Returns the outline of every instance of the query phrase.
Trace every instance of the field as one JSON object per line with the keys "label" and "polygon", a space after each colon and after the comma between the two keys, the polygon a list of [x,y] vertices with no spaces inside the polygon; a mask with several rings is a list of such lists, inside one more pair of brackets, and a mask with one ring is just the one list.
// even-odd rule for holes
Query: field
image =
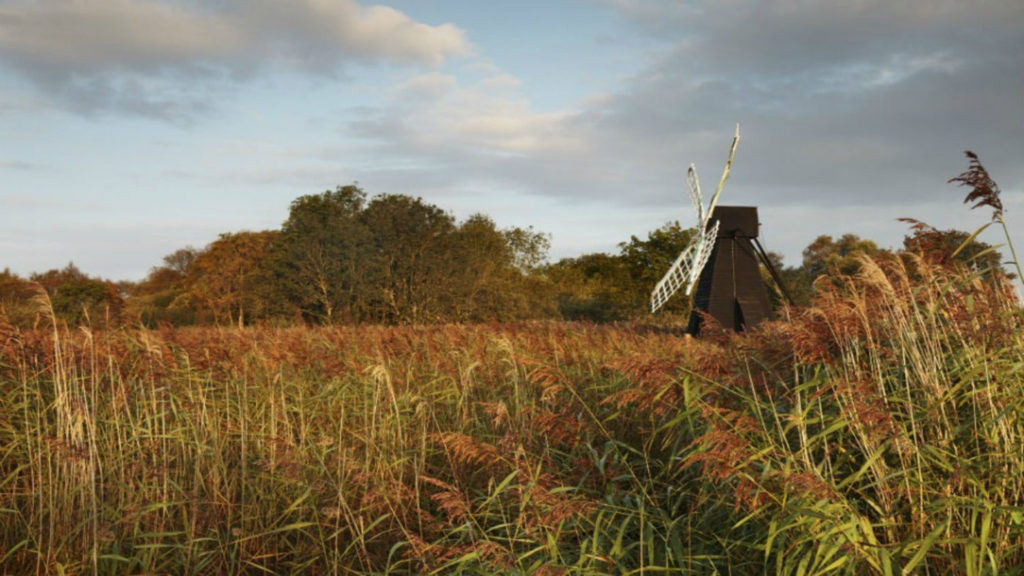
{"label": "field", "polygon": [[38,302],[46,322],[34,330],[0,329],[0,573],[21,574],[653,574],[671,572],[737,574],[1008,574],[1024,572],[1024,334],[1016,298],[1007,284],[905,258],[862,260],[859,272],[820,289],[812,307],[785,311],[784,319],[743,335],[714,333],[695,341],[671,325],[547,323],[403,327],[90,329],[64,327]]}

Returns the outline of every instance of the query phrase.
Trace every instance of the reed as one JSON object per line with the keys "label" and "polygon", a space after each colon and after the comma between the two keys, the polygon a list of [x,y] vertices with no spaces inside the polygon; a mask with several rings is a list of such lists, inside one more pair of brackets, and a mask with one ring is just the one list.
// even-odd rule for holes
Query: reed
{"label": "reed", "polygon": [[1024,483],[1024,438],[1021,315],[1008,280],[990,284],[971,274],[940,269],[922,260],[904,257],[877,261],[864,258],[859,274],[826,291],[794,324],[773,327],[792,354],[785,356],[788,368],[772,361],[762,342],[752,342],[752,351],[738,358],[737,381],[728,386],[708,381],[700,405],[708,424],[689,460],[731,487],[733,501],[767,529],[755,546],[778,573],[993,574],[1024,565]]}
{"label": "reed", "polygon": [[48,329],[0,331],[0,572],[23,574],[436,574],[779,573],[978,574],[1005,572],[1024,563],[1024,359],[1020,310],[1009,284],[907,256],[863,263],[858,274],[823,285],[814,306],[744,335],[713,332],[698,342],[666,327],[548,322],[475,326],[286,328],[70,329],[51,319]]}

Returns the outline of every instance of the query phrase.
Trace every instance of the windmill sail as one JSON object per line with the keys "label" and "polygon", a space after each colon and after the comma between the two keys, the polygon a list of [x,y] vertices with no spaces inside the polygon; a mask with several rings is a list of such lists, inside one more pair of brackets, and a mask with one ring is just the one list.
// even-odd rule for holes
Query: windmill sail
{"label": "windmill sail", "polygon": [[687,247],[679,256],[665,275],[658,283],[652,293],[651,306],[652,314],[664,305],[679,288],[685,287],[684,294],[690,294],[699,277],[700,273],[707,261],[713,249],[718,230],[718,222],[715,222],[710,230],[697,234]]}
{"label": "windmill sail", "polygon": [[687,172],[687,184],[689,195],[697,215],[697,231],[690,243],[677,258],[668,271],[656,285],[651,296],[651,312],[655,312],[660,308],[681,288],[685,287],[684,294],[689,295],[693,290],[713,250],[719,227],[719,222],[708,225],[710,219],[729,174],[735,151],[739,141],[739,126],[737,125],[735,134],[724,170],[715,192],[706,210],[705,209],[698,175],[695,166],[691,164]]}

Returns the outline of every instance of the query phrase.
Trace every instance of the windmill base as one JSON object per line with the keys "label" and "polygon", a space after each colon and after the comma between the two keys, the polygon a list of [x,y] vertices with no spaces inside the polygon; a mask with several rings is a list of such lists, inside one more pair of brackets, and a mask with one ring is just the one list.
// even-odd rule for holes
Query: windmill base
{"label": "windmill base", "polygon": [[757,207],[717,206],[712,214],[711,221],[718,220],[720,224],[713,251],[699,278],[687,332],[695,336],[700,334],[708,317],[720,324],[722,328],[738,331],[748,329],[772,317],[772,311],[765,284],[762,279],[753,243],[758,231]]}

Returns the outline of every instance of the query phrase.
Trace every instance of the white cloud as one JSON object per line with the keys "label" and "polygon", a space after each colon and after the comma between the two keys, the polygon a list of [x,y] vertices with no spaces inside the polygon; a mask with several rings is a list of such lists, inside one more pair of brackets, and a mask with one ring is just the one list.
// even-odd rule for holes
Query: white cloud
{"label": "white cloud", "polygon": [[[435,73],[416,76],[399,84],[393,92],[394,97],[376,110],[376,118],[365,118],[352,123],[353,132],[388,146],[401,155],[414,153],[437,157],[446,153],[453,154],[447,161],[464,163],[466,158],[481,155],[490,157],[508,155],[519,156],[577,149],[582,144],[572,136],[567,122],[572,115],[568,111],[541,113],[533,110],[529,102],[517,89],[521,84],[518,78],[489,67],[486,74],[476,80],[465,81],[455,76]],[[476,72],[482,68],[471,63],[468,68]],[[455,155],[467,157],[460,160]]]}
{"label": "white cloud", "polygon": [[44,93],[54,95],[80,110],[124,109],[146,115],[188,114],[204,108],[208,96],[204,91],[245,77],[271,65],[309,72],[335,74],[351,62],[379,61],[432,66],[470,51],[464,32],[452,24],[432,26],[417,22],[397,10],[382,6],[362,6],[354,0],[225,0],[214,3],[184,3],[171,0],[41,0],[34,2],[10,2],[0,6],[0,59],[32,80]]}
{"label": "white cloud", "polygon": [[130,0],[107,0],[89,1],[45,0],[31,3],[10,3],[0,8],[0,47],[5,58],[25,67],[39,67],[55,73],[76,73],[85,75],[112,68],[144,70],[205,59],[219,59],[241,48],[242,42],[240,31],[233,29],[226,21],[171,5]]}
{"label": "white cloud", "polygon": [[455,76],[433,72],[417,76],[401,83],[395,91],[400,97],[416,101],[429,100],[436,101],[447,95],[458,84]]}

